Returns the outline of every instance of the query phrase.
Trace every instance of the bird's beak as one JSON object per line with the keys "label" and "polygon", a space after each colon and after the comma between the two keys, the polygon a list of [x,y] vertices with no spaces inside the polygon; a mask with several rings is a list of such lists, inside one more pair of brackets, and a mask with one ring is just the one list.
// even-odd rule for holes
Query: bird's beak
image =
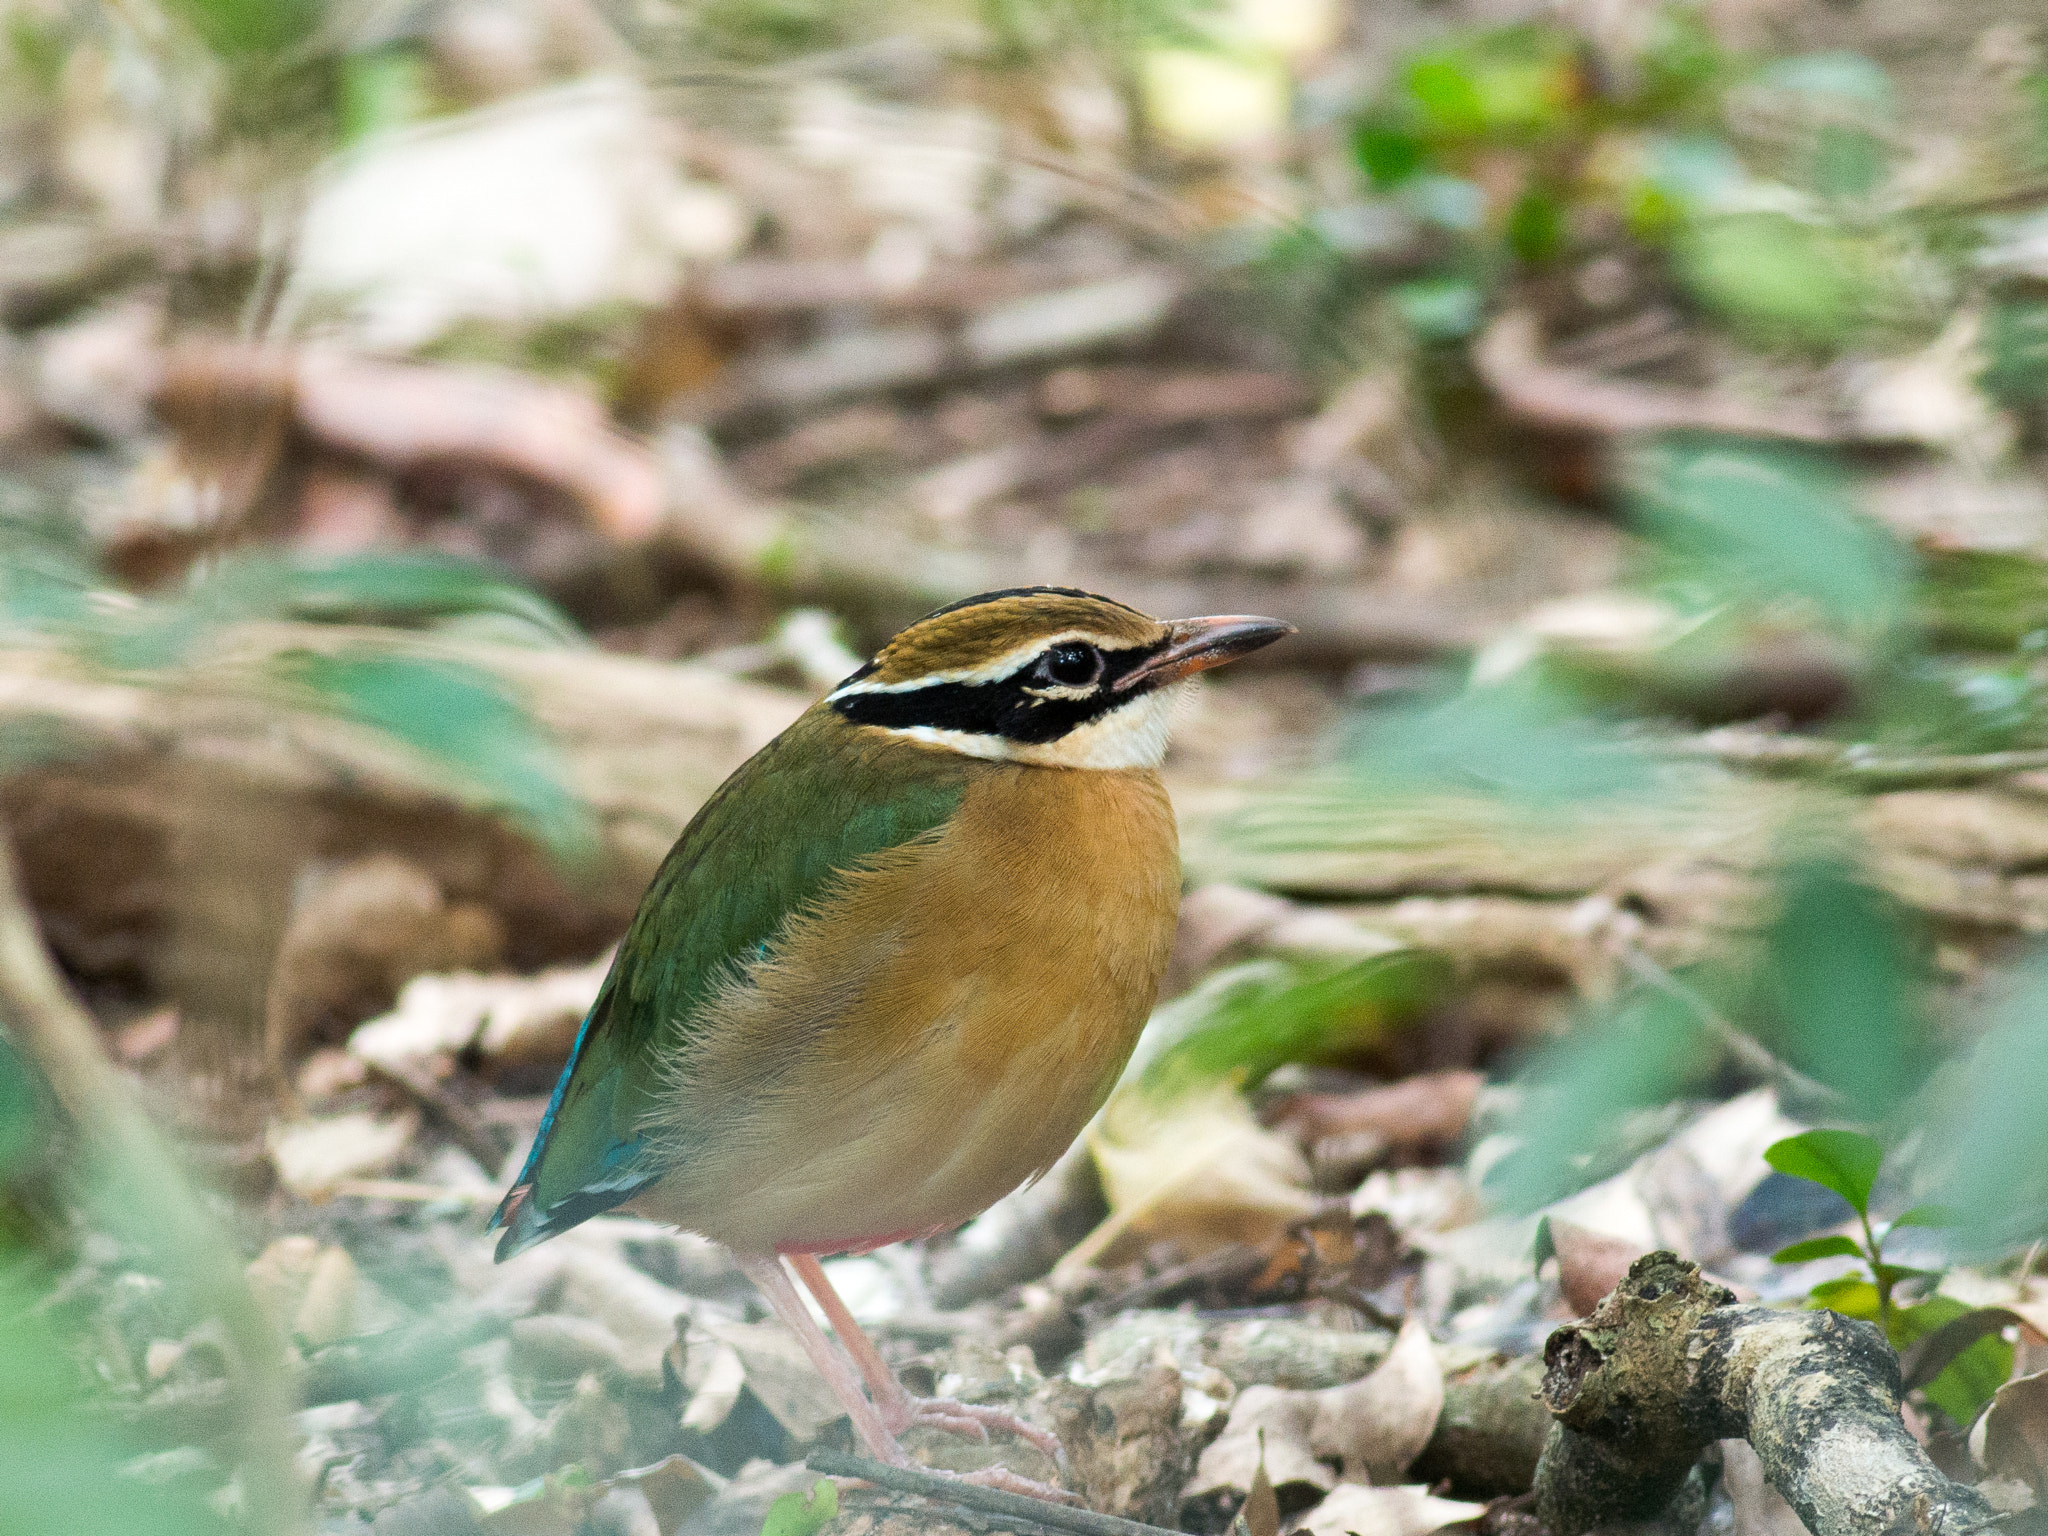
{"label": "bird's beak", "polygon": [[1228,615],[1177,620],[1168,626],[1168,645],[1111,684],[1114,692],[1124,692],[1141,685],[1154,686],[1173,682],[1226,663],[1295,632],[1294,626],[1271,618],[1241,615]]}

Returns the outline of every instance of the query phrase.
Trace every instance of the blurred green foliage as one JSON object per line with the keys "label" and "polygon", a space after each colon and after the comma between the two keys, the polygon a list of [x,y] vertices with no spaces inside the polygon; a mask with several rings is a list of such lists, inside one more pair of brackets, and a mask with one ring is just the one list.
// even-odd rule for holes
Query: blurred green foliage
{"label": "blurred green foliage", "polygon": [[1217,972],[1184,998],[1164,1007],[1152,1033],[1164,1044],[1144,1066],[1141,1081],[1148,1091],[1169,1095],[1231,1075],[1251,1087],[1286,1063],[1336,1063],[1368,1053],[1446,994],[1452,977],[1443,959],[1420,952],[1401,950],[1346,963],[1324,957],[1252,961]]}
{"label": "blurred green foliage", "polygon": [[837,1485],[829,1479],[819,1478],[807,1493],[791,1491],[778,1496],[765,1516],[760,1536],[813,1536],[838,1515],[839,1507]]}
{"label": "blurred green foliage", "polygon": [[[156,1446],[139,1427],[109,1409],[83,1351],[92,1347],[75,1314],[92,1300],[60,1287],[57,1238],[79,1196],[76,1173],[49,1153],[62,1119],[47,1087],[0,1023],[0,1529],[14,1536],[213,1536],[232,1527],[206,1497],[214,1478],[155,1475],[165,1469]],[[86,1207],[101,1216],[118,1215],[118,1209],[86,1192]]]}
{"label": "blurred green foliage", "polygon": [[[210,645],[237,626],[270,620],[365,625],[454,634],[534,647],[583,644],[572,623],[543,598],[484,566],[440,556],[397,552],[341,557],[309,557],[269,550],[234,551],[201,563],[185,581],[162,592],[140,597],[115,588],[62,525],[25,515],[0,518],[0,637],[55,645],[88,667],[125,679],[176,685],[210,660]],[[432,652],[341,644],[331,650],[295,649],[269,658],[267,674],[241,674],[240,687],[283,686],[307,705],[362,722],[414,748],[572,865],[590,852],[595,831],[588,811],[566,779],[564,766],[521,705],[494,678],[473,665]],[[16,741],[6,760],[15,767],[36,742]]]}

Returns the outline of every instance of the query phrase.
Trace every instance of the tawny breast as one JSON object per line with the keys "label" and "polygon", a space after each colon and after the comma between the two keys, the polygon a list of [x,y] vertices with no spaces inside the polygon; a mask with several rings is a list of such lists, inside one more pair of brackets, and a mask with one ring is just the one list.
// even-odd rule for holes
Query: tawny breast
{"label": "tawny breast", "polygon": [[671,1081],[658,1131],[675,1170],[633,1206],[743,1250],[839,1251],[958,1224],[1049,1165],[1072,1141],[1117,1080],[1156,997],[1177,918],[1180,872],[1172,811],[1156,773],[1049,769],[992,763],[973,777],[959,812],[940,833],[886,856],[784,926],[771,960],[752,967],[707,1008]]}

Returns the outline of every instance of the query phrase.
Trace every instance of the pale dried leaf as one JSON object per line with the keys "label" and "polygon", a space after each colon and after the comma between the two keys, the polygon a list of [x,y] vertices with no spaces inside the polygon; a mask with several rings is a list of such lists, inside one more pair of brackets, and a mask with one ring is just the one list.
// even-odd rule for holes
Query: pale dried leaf
{"label": "pale dried leaf", "polygon": [[708,1349],[692,1349],[689,1358],[693,1371],[700,1356],[707,1360],[701,1379],[693,1385],[692,1395],[681,1419],[683,1428],[708,1435],[722,1425],[735,1406],[746,1383],[746,1370],[738,1352],[728,1344],[711,1343],[707,1338]]}
{"label": "pale dried leaf", "polygon": [[2011,1380],[1999,1389],[1983,1419],[1981,1461],[1992,1473],[2025,1482],[2037,1495],[2048,1496],[2048,1371]]}
{"label": "pale dried leaf", "polygon": [[1722,1481],[1733,1506],[1735,1536],[1806,1536],[1806,1526],[1781,1493],[1766,1480],[1760,1459],[1745,1439],[1722,1440],[1723,1464]]}
{"label": "pale dried leaf", "polygon": [[376,138],[333,164],[314,186],[280,309],[286,315],[342,310],[348,338],[369,349],[403,352],[467,317],[525,324],[615,301],[658,302],[668,295],[681,259],[729,256],[746,236],[748,217],[727,192],[678,178],[643,92],[618,77],[596,77]]}
{"label": "pale dried leaf", "polygon": [[1436,1497],[1424,1486],[1371,1487],[1344,1482],[1293,1527],[1298,1536],[1424,1536],[1449,1524],[1477,1518],[1485,1511],[1486,1505]]}
{"label": "pale dried leaf", "polygon": [[644,1385],[659,1386],[663,1359],[675,1336],[677,1318],[690,1310],[690,1299],[640,1272],[593,1234],[584,1244],[561,1243],[565,1250],[559,1272],[557,1311],[598,1320],[619,1342],[623,1364],[634,1379]]}
{"label": "pale dried leaf", "polygon": [[1183,1497],[1190,1499],[1225,1490],[1249,1494],[1262,1466],[1273,1487],[1304,1483],[1324,1491],[1336,1486],[1336,1474],[1310,1450],[1310,1437],[1317,1406],[1314,1393],[1253,1384],[1237,1394],[1222,1433],[1202,1453]]}
{"label": "pale dried leaf", "polygon": [[1427,1328],[1419,1316],[1407,1317],[1385,1361],[1360,1381],[1314,1393],[1316,1410],[1310,1428],[1310,1447],[1316,1456],[1340,1460],[1345,1478],[1387,1484],[1394,1483],[1429,1443],[1445,1402],[1443,1372]]}
{"label": "pale dried leaf", "polygon": [[352,1257],[339,1245],[328,1247],[317,1256],[308,1277],[306,1289],[294,1319],[292,1332],[312,1346],[324,1345],[361,1331],[356,1325],[358,1297],[363,1283]]}
{"label": "pale dried leaf", "polygon": [[1054,1275],[1070,1274],[1095,1261],[1126,1235],[1176,1242],[1190,1256],[1232,1242],[1263,1244],[1316,1212],[1319,1202],[1309,1190],[1310,1171],[1292,1140],[1261,1127],[1236,1089],[1226,1081],[1160,1102],[1141,1087],[1117,1095],[1089,1138],[1112,1215],[1062,1260]]}
{"label": "pale dried leaf", "polygon": [[733,1350],[743,1366],[746,1385],[796,1441],[809,1443],[823,1426],[845,1412],[794,1336],[778,1322],[746,1324],[707,1318],[702,1325],[710,1336]]}
{"label": "pale dried leaf", "polygon": [[418,1115],[409,1111],[390,1117],[361,1112],[288,1124],[274,1123],[267,1136],[268,1150],[281,1185],[302,1198],[318,1200],[328,1196],[340,1181],[385,1173],[406,1150],[418,1128]]}
{"label": "pale dried leaf", "polygon": [[594,1000],[611,960],[609,951],[588,965],[554,968],[532,976],[457,974],[421,975],[406,983],[392,1011],[360,1026],[349,1038],[350,1054],[380,1065],[395,1066],[476,1046],[487,1060],[525,1064],[565,1059],[581,1021]]}

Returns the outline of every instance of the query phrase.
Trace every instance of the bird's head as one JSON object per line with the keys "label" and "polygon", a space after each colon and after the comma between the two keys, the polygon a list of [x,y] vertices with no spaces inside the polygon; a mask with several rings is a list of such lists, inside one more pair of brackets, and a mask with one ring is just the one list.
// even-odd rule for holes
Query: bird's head
{"label": "bird's head", "polygon": [[973,756],[1059,767],[1112,769],[1156,766],[1165,752],[1171,703],[1181,681],[1292,633],[1292,626],[1264,617],[1230,616],[1161,621],[1106,598],[1070,589],[1038,587],[986,593],[945,607],[907,627],[825,699],[847,721]]}

